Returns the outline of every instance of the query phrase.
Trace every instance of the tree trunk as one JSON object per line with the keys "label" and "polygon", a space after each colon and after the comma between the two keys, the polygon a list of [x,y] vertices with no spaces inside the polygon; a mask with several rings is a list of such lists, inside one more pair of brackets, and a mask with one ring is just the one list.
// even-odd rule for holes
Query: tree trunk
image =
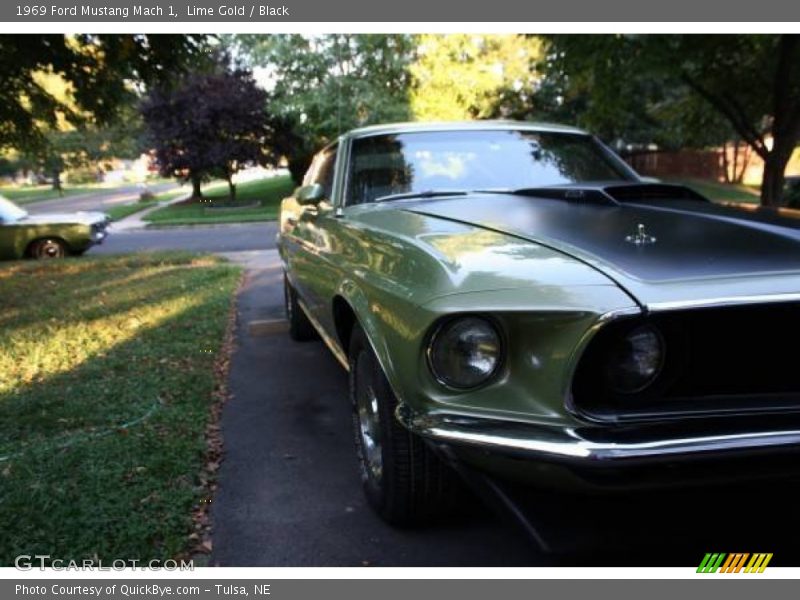
{"label": "tree trunk", "polygon": [[[722,167],[724,179],[724,183],[731,183],[730,166],[728,156],[728,143],[724,142],[722,149]],[[734,170],[735,168],[735,152],[734,154]]]}
{"label": "tree trunk", "polygon": [[774,149],[767,156],[764,163],[764,167],[761,190],[761,205],[766,206],[777,207],[782,204],[783,191],[785,180],[785,170],[791,156],[792,152],[778,147],[778,141],[776,138]]}
{"label": "tree trunk", "polygon": [[[735,172],[734,183],[742,184],[746,172],[749,165],[752,150],[749,145],[745,144],[739,153],[740,158],[737,158],[737,165]],[[739,143],[737,142],[737,147]]]}
{"label": "tree trunk", "polygon": [[60,197],[63,197],[63,189],[61,181],[61,172],[57,169],[53,171],[52,189],[58,191]]}
{"label": "tree trunk", "polygon": [[202,199],[201,182],[202,184],[201,178],[196,176],[191,176],[192,190],[192,199]]}
{"label": "tree trunk", "polygon": [[227,180],[229,188],[229,192],[230,200],[231,202],[235,202],[236,198],[236,185],[232,182],[232,177],[228,177]]}
{"label": "tree trunk", "polygon": [[781,206],[785,179],[785,170],[800,136],[800,102],[797,98],[796,91],[797,82],[795,69],[800,55],[800,36],[785,34],[780,36],[777,52],[777,64],[774,79],[772,125],[773,144],[771,149],[764,158],[765,162],[762,182],[761,203],[765,206]]}

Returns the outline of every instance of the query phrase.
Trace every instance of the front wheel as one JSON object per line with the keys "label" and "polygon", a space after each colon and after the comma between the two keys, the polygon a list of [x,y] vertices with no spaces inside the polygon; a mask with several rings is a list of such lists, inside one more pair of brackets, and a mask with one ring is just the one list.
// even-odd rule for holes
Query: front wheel
{"label": "front wheel", "polygon": [[356,446],[364,491],[371,506],[388,523],[400,526],[409,526],[423,523],[448,513],[453,506],[458,486],[457,475],[440,460],[422,439],[406,430],[395,418],[396,398],[361,327],[356,325],[351,337],[349,357],[349,392],[352,404]]}
{"label": "front wheel", "polygon": [[37,241],[32,244],[30,250],[30,256],[35,259],[41,260],[46,259],[64,258],[67,253],[67,249],[65,243],[61,240],[57,238],[46,238]]}

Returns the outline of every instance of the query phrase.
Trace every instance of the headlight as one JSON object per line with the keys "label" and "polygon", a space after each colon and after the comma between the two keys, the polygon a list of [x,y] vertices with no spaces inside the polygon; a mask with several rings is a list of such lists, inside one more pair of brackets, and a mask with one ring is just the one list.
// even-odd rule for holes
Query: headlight
{"label": "headlight", "polygon": [[496,372],[500,364],[502,353],[502,341],[495,327],[487,319],[471,316],[451,320],[440,326],[433,336],[428,350],[429,364],[433,374],[439,381],[451,387],[464,389],[478,386],[489,380]]}
{"label": "headlight", "polygon": [[657,329],[649,325],[644,325],[634,329],[612,346],[609,355],[607,372],[612,389],[616,392],[624,394],[633,394],[641,391],[653,383],[660,373],[664,365],[665,349],[662,335]]}

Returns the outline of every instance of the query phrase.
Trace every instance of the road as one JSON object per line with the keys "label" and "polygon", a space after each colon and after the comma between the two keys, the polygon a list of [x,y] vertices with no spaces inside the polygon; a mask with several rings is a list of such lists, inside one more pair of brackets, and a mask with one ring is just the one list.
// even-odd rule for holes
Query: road
{"label": "road", "polygon": [[277,230],[275,222],[262,223],[140,229],[125,231],[115,231],[112,223],[109,237],[102,245],[93,247],[89,252],[93,254],[112,254],[143,251],[183,250],[197,252],[235,252],[265,250],[275,248],[275,237]]}
{"label": "road", "polygon": [[[31,214],[40,214],[60,212],[95,211],[104,211],[115,205],[126,204],[137,201],[143,188],[140,184],[132,184],[112,189],[101,189],[90,192],[68,196],[62,198],[29,203],[23,207]],[[148,189],[154,193],[158,193],[178,188],[178,184],[171,182],[149,185]]]}

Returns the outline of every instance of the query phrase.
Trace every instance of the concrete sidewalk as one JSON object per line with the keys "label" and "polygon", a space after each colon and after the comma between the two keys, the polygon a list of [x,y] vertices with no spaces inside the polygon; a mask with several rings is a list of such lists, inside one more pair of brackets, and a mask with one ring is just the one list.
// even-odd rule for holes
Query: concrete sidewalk
{"label": "concrete sidewalk", "polygon": [[166,201],[160,202],[156,205],[128,216],[118,221],[112,222],[108,230],[112,233],[117,233],[146,228],[149,223],[143,220],[145,216],[155,211],[170,205],[187,200],[190,196],[189,192]]}

